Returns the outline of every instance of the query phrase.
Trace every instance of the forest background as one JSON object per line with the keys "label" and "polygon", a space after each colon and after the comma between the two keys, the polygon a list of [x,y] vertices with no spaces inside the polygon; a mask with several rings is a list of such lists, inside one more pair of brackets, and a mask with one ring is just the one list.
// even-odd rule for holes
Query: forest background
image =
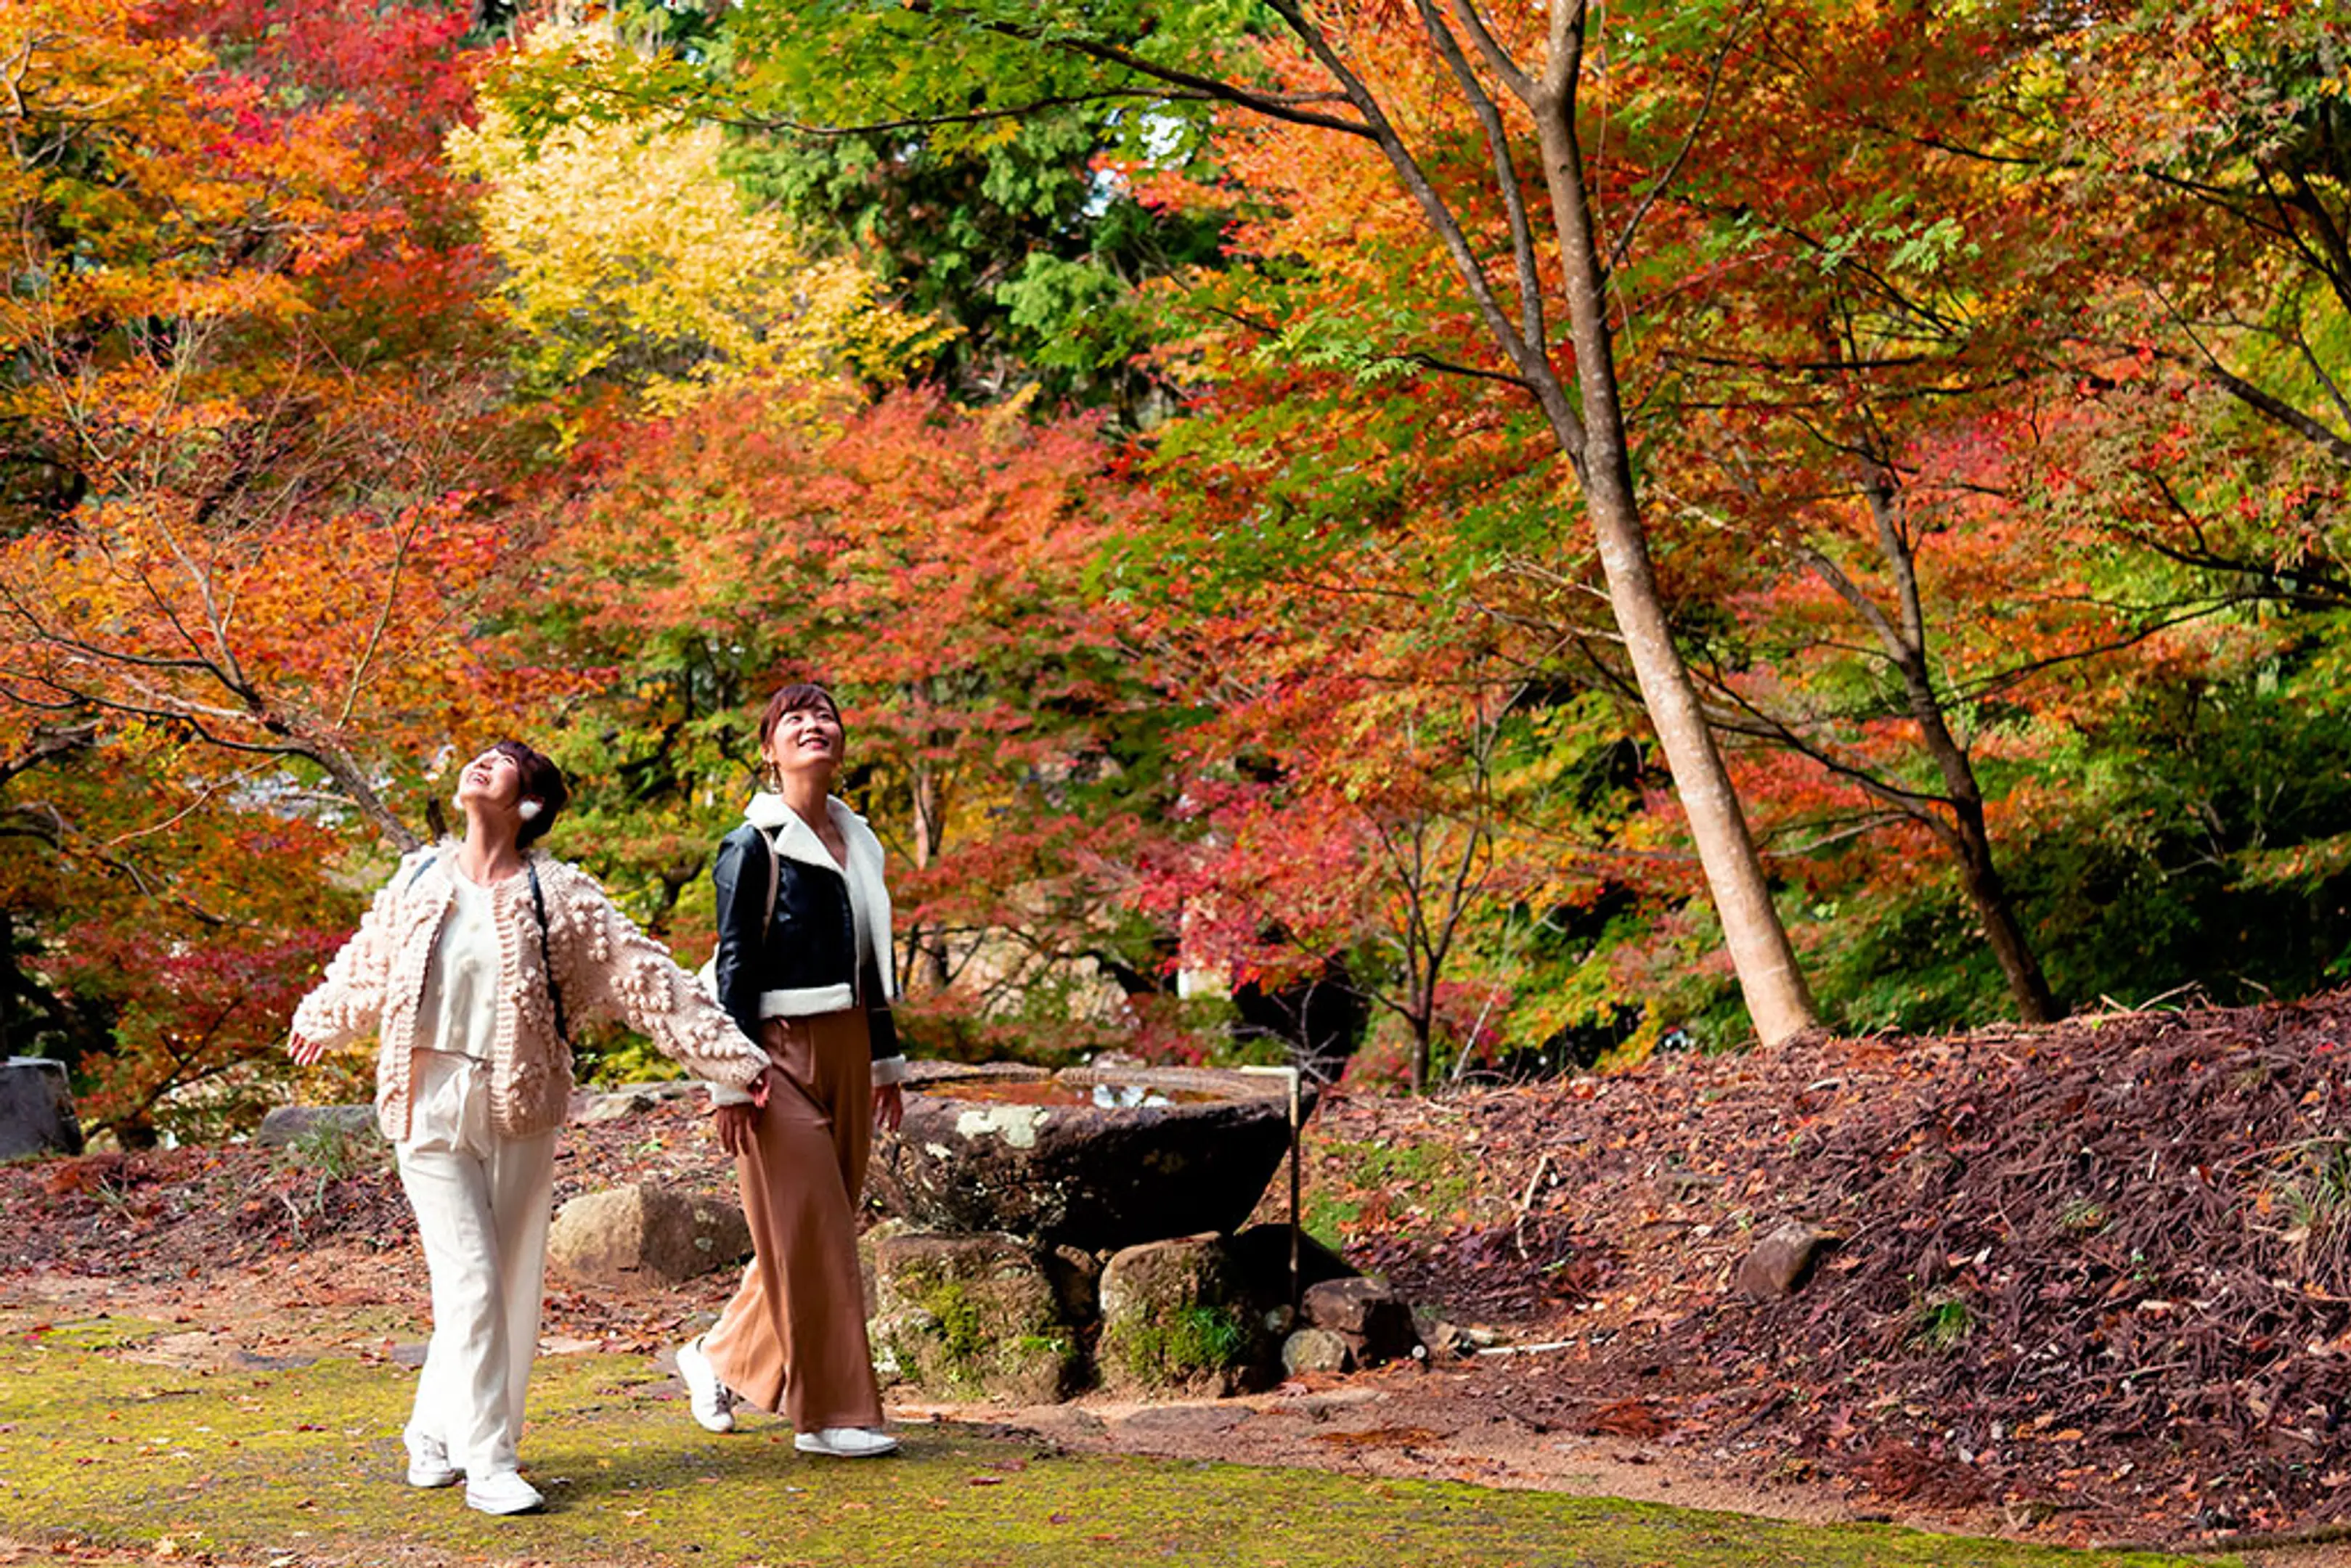
{"label": "forest background", "polygon": [[[2351,970],[2351,27],[2309,0],[1874,5],[1865,0],[1647,0],[1493,15],[1468,0],[846,0],[460,7],[421,0],[0,0],[10,279],[0,321],[0,1049],[69,1061],[84,1114],[128,1143],[238,1129],[290,1090],[284,1020],[400,851],[441,830],[458,763],[507,734],[554,754],[577,792],[552,840],[693,965],[710,944],[709,854],[752,786],[758,705],[780,679],[822,678],[848,710],[851,797],[891,848],[913,1050],[962,1057],[1283,1058],[1412,1083],[1638,1061],[1658,1046],[2049,1017],[2106,998],[2293,997]],[[632,1040],[580,1041],[605,1075],[657,1070]],[[358,1062],[308,1090],[356,1092]]]}

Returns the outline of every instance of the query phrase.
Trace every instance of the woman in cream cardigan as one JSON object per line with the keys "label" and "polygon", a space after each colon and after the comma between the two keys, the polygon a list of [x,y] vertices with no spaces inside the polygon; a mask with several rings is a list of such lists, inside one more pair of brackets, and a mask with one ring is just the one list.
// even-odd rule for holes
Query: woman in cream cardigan
{"label": "woman in cream cardigan", "polygon": [[568,1030],[592,1014],[615,1014],[697,1075],[764,1103],[766,1057],[668,956],[621,914],[587,875],[535,848],[568,795],[555,764],[518,741],[486,749],[464,768],[455,800],[466,819],[465,836],[406,856],[292,1020],[292,1054],[303,1064],[369,1033],[378,1038],[376,1112],[414,1211],[430,1272],[434,1329],[405,1437],[411,1485],[441,1488],[465,1476],[467,1505],[493,1515],[529,1511],[544,1500],[518,1471],[517,1447],[540,1308],[556,1138],[572,1089]]}
{"label": "woman in cream cardigan", "polygon": [[844,731],[837,704],[821,686],[795,684],[774,694],[762,716],[759,745],[770,789],[753,796],[742,824],[722,841],[714,869],[719,933],[712,971],[716,996],[740,1029],[760,1040],[774,1068],[772,1097],[757,1119],[717,1088],[719,1136],[737,1159],[738,1186],[756,1249],[740,1287],[706,1335],[680,1348],[677,1360],[695,1418],[710,1431],[731,1431],[737,1400],[789,1416],[799,1451],[842,1458],[891,1453],[865,1328],[854,1223],[873,1128],[898,1126],[904,1065],[892,1021],[891,912],[880,844],[860,816],[829,792],[843,756]]}

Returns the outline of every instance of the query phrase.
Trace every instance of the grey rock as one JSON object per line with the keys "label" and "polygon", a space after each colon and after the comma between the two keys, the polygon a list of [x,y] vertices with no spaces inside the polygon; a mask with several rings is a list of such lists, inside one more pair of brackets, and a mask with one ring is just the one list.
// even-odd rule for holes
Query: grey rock
{"label": "grey rock", "polygon": [[727,1200],[686,1193],[651,1184],[633,1184],[572,1198],[555,1216],[549,1237],[548,1262],[558,1274],[580,1282],[623,1285],[648,1277],[671,1284],[686,1281],[740,1261],[752,1250],[749,1234],[741,1211]]}
{"label": "grey rock", "polygon": [[1071,1069],[1053,1075],[1030,1068],[917,1062],[908,1082],[903,1127],[877,1142],[870,1181],[885,1211],[940,1233],[1002,1232],[1098,1251],[1192,1233],[1229,1229],[1244,1222],[1288,1152],[1287,1102],[1272,1082],[1238,1073],[1195,1069]]}
{"label": "grey rock", "polygon": [[353,1137],[380,1136],[375,1110],[371,1104],[276,1107],[266,1113],[254,1142],[262,1147],[281,1147],[294,1145],[325,1132]]}
{"label": "grey rock", "polygon": [[894,1367],[898,1375],[931,1393],[955,1397],[984,1396],[1032,1405],[1063,1398],[1083,1382],[1083,1363],[1075,1333],[1061,1315],[1059,1297],[1037,1256],[1023,1239],[1007,1235],[950,1235],[909,1231],[883,1237],[871,1245],[877,1311],[868,1328],[879,1359]]}
{"label": "grey rock", "polygon": [[1304,1373],[1344,1373],[1353,1366],[1353,1348],[1346,1336],[1327,1329],[1307,1327],[1290,1333],[1282,1344],[1281,1360],[1284,1371],[1293,1375]]}
{"label": "grey rock", "polygon": [[1822,1252],[1834,1242],[1832,1237],[1797,1219],[1781,1220],[1761,1237],[1740,1265],[1735,1281],[1739,1291],[1759,1300],[1784,1299],[1807,1282]]}
{"label": "grey rock", "polygon": [[1101,1285],[1102,1331],[1096,1363],[1105,1386],[1129,1392],[1228,1394],[1238,1390],[1266,1355],[1266,1333],[1222,1238],[1208,1234],[1138,1245],[1117,1251],[1104,1266]]}
{"label": "grey rock", "polygon": [[618,1120],[648,1112],[661,1103],[698,1095],[704,1092],[700,1083],[687,1079],[627,1084],[608,1091],[575,1089],[570,1096],[569,1119],[591,1124]]}
{"label": "grey rock", "polygon": [[66,1068],[62,1062],[38,1058],[12,1057],[0,1063],[0,1160],[48,1154],[80,1155],[85,1143],[73,1107]]}
{"label": "grey rock", "polygon": [[1409,1304],[1383,1280],[1361,1277],[1321,1282],[1305,1291],[1303,1314],[1311,1325],[1345,1334],[1356,1349],[1357,1361],[1368,1365],[1408,1355],[1420,1342]]}
{"label": "grey rock", "polygon": [[576,1098],[570,1120],[580,1124],[594,1125],[622,1120],[652,1110],[657,1103],[651,1095],[630,1092],[601,1092],[582,1095]]}
{"label": "grey rock", "polygon": [[904,1233],[911,1228],[902,1220],[883,1219],[870,1226],[859,1235],[857,1245],[864,1314],[870,1320],[881,1311],[874,1258],[876,1247],[892,1237]]}

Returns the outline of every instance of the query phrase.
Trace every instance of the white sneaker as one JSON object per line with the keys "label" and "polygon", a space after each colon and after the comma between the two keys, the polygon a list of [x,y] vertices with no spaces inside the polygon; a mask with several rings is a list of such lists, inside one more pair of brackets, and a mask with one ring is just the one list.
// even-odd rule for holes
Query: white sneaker
{"label": "white sneaker", "polygon": [[408,1455],[407,1482],[411,1487],[428,1490],[450,1486],[459,1479],[462,1472],[451,1464],[445,1446],[441,1439],[411,1430],[403,1432],[403,1440]]}
{"label": "white sneaker", "polygon": [[899,1448],[898,1440],[888,1433],[875,1429],[847,1427],[832,1427],[795,1436],[795,1447],[800,1452],[845,1458],[879,1457],[893,1452]]}
{"label": "white sneaker", "polygon": [[677,1368],[687,1390],[694,1416],[704,1428],[715,1433],[731,1432],[736,1426],[732,1412],[737,1396],[720,1381],[703,1350],[700,1336],[680,1346],[676,1354]]}
{"label": "white sneaker", "polygon": [[465,1490],[465,1502],[469,1508],[492,1515],[511,1515],[535,1511],[544,1504],[544,1497],[514,1469],[500,1469],[477,1479],[469,1479]]}

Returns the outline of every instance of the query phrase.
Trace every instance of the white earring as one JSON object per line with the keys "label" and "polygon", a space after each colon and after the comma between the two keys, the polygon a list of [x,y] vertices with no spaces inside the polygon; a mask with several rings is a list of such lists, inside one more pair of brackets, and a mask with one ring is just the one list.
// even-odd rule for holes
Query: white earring
{"label": "white earring", "polygon": [[519,817],[526,821],[533,821],[541,814],[542,807],[538,800],[532,799],[525,799],[517,808]]}

